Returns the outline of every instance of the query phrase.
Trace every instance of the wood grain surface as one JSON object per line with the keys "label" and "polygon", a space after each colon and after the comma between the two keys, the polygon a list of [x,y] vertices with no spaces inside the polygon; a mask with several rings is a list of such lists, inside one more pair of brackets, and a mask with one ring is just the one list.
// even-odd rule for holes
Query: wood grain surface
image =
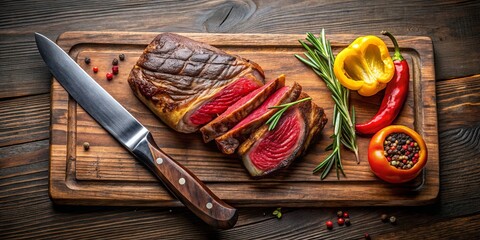
{"label": "wood grain surface", "polygon": [[[343,152],[343,165],[347,176],[337,180],[335,174],[331,174],[323,181],[311,171],[331,152],[323,150],[330,144],[328,138],[333,132],[333,124],[327,124],[319,142],[313,145],[308,154],[275,176],[256,181],[251,178],[235,155],[226,155],[219,152],[213,143],[204,144],[199,134],[182,134],[174,131],[164,124],[134,96],[126,80],[130,71],[145,47],[158,33],[111,32],[65,32],[56,40],[95,80],[152,132],[162,149],[194,173],[212,189],[219,197],[235,206],[268,206],[272,204],[295,207],[306,206],[358,206],[381,205],[420,205],[435,201],[439,188],[439,175],[438,138],[432,41],[426,37],[396,36],[412,71],[409,95],[403,111],[394,123],[408,126],[417,130],[428,144],[429,158],[425,173],[412,182],[400,185],[392,185],[382,182],[371,173],[366,156],[366,151],[370,138],[358,137],[360,164],[356,164],[353,153]],[[158,186],[158,180],[67,95],[69,94],[54,80],[52,90],[52,117],[50,179],[50,195],[55,202],[63,204],[100,205],[139,205],[176,206],[181,205],[166,189]],[[237,54],[256,62],[264,69],[267,79],[273,79],[282,74],[286,75],[287,85],[298,82],[317,104],[325,109],[328,119],[332,116],[334,103],[324,83],[306,66],[295,58],[293,54],[301,54],[304,50],[298,42],[304,35],[242,34],[180,34],[210,44],[230,53]],[[364,98],[353,92],[351,103],[355,106],[357,122],[366,122],[378,109],[382,94],[372,98]],[[333,51],[338,52],[355,39],[354,35],[330,35]],[[119,62],[119,74],[111,81],[106,80],[105,74],[110,71],[113,59],[122,53],[126,54],[126,60]],[[83,149],[84,141],[91,145],[87,152]],[[91,70],[94,65],[100,67],[97,74]],[[86,56],[92,60],[90,64],[85,63]],[[379,194],[360,194],[367,191]]]}
{"label": "wood grain surface", "polygon": [[[480,72],[478,44],[480,40],[480,3],[476,1],[305,1],[131,1],[10,1],[0,1],[0,239],[273,239],[362,239],[366,231],[375,239],[478,239],[480,235],[478,230],[480,210],[480,168],[476,167],[480,158],[480,96],[479,92]],[[36,50],[33,32],[38,31],[54,40],[65,31],[102,31],[218,33],[303,34],[308,31],[318,33],[324,27],[329,34],[379,35],[380,30],[388,30],[396,35],[415,36],[429,36],[433,41],[436,83],[440,166],[440,188],[438,202],[424,207],[386,207],[282,208],[283,216],[280,220],[270,214],[280,205],[240,208],[238,222],[235,228],[227,231],[220,231],[209,228],[185,209],[172,207],[104,207],[62,206],[53,204],[48,194],[49,168],[49,144],[51,75]],[[352,223],[350,227],[335,227],[329,232],[325,227],[325,220],[335,220],[335,212],[340,209],[349,211]],[[381,223],[379,216],[383,213],[396,216],[399,222],[395,225]]]}

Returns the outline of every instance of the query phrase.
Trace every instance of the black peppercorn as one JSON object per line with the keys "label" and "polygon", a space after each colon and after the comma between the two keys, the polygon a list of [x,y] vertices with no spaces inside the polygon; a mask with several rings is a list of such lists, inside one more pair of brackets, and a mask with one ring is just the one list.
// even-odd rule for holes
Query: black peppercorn
{"label": "black peppercorn", "polygon": [[343,212],[341,211],[337,211],[337,217],[340,218],[343,216]]}
{"label": "black peppercorn", "polygon": [[350,219],[349,218],[345,218],[344,221],[344,222],[346,226],[350,226],[351,224]]}
{"label": "black peppercorn", "polygon": [[382,214],[381,217],[382,222],[387,222],[388,220],[388,215],[386,214]]}
{"label": "black peppercorn", "polygon": [[86,64],[90,64],[91,60],[89,57],[85,57],[84,61]]}
{"label": "black peppercorn", "polygon": [[112,62],[112,65],[115,65],[113,66],[118,65],[118,59],[116,58],[114,58]]}
{"label": "black peppercorn", "polygon": [[124,54],[120,54],[119,57],[120,61],[124,61],[125,57],[125,55]]}

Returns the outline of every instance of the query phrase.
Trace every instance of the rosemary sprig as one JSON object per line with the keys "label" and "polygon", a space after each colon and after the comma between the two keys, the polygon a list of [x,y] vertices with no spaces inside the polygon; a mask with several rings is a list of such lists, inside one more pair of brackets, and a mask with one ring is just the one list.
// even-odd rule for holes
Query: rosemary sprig
{"label": "rosemary sprig", "polygon": [[317,38],[311,33],[307,33],[306,39],[309,44],[299,39],[300,44],[308,51],[304,53],[306,59],[296,54],[295,56],[302,62],[311,67],[315,73],[321,77],[330,91],[335,104],[333,111],[333,118],[334,132],[332,136],[333,142],[325,150],[333,150],[331,154],[312,171],[315,173],[323,169],[321,179],[325,178],[331,170],[334,165],[337,173],[337,179],[340,171],[345,176],[341,160],[341,145],[343,145],[354,153],[358,164],[359,163],[358,152],[358,148],[356,142],[355,127],[355,111],[353,107],[350,116],[349,109],[349,90],[341,85],[334,74],[333,67],[335,58],[332,52],[330,42],[326,39],[324,29],[322,29],[321,36]]}
{"label": "rosemary sprig", "polygon": [[269,109],[273,109],[277,108],[281,109],[279,110],[267,120],[266,124],[269,125],[268,129],[269,131],[274,129],[275,128],[284,112],[286,111],[292,106],[305,101],[311,100],[310,96],[297,101],[283,104],[275,106],[269,107]]}

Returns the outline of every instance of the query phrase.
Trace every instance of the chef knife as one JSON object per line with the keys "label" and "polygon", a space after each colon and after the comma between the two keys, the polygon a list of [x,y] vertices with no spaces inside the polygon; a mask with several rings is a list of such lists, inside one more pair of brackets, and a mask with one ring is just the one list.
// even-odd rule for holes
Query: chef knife
{"label": "chef knife", "polygon": [[49,39],[39,33],[35,33],[35,38],[40,54],[52,73],[58,81],[83,109],[88,113],[104,128],[127,149],[131,152],[135,158],[146,165],[164,184],[180,201],[201,219],[210,225],[220,228],[227,229],[234,226],[238,218],[237,210],[222,201],[203,183],[191,172],[162,151],[156,144],[150,132],[92,78],[66,53],[57,45]]}

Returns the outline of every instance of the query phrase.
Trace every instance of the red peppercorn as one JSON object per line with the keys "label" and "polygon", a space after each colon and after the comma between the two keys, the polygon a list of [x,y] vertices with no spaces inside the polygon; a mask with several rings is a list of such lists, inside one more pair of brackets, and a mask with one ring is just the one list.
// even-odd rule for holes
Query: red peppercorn
{"label": "red peppercorn", "polygon": [[328,229],[332,229],[333,227],[333,222],[329,220],[329,221],[326,222],[326,225]]}
{"label": "red peppercorn", "polygon": [[97,73],[99,69],[97,68],[99,67],[93,67],[93,72],[96,73]]}
{"label": "red peppercorn", "polygon": [[418,158],[419,156],[418,152],[417,154],[416,152],[414,155],[415,158]]}
{"label": "red peppercorn", "polygon": [[106,74],[106,78],[109,80],[112,80],[113,78],[113,74],[109,72],[109,73]]}
{"label": "red peppercorn", "polygon": [[344,212],[343,214],[343,218],[349,218],[349,216],[348,212]]}
{"label": "red peppercorn", "polygon": [[337,222],[339,226],[343,226],[345,222],[343,218],[339,218],[338,217]]}
{"label": "red peppercorn", "polygon": [[404,145],[401,147],[405,150],[407,150],[408,146],[406,145]]}
{"label": "red peppercorn", "polygon": [[112,69],[113,74],[117,75],[119,71],[119,67],[117,66],[113,66]]}
{"label": "red peppercorn", "polygon": [[365,232],[364,237],[366,240],[370,240],[371,238],[369,234],[367,232],[366,234]]}

